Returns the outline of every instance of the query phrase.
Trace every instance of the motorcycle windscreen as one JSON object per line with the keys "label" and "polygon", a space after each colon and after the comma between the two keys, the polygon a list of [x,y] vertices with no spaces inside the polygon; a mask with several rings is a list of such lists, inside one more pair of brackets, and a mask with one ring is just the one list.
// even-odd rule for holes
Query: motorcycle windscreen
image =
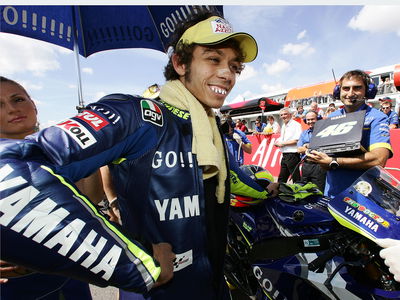
{"label": "motorcycle windscreen", "polygon": [[386,171],[382,168],[377,166],[370,169],[364,173],[349,187],[329,202],[328,207],[330,212],[341,225],[359,233],[372,240],[386,238],[400,239],[400,182]]}

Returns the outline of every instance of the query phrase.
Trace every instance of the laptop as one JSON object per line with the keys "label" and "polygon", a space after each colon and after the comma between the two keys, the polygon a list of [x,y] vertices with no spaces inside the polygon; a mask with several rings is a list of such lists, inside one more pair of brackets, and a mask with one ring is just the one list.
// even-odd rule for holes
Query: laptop
{"label": "laptop", "polygon": [[362,110],[342,115],[317,121],[315,124],[309,147],[310,150],[315,150],[329,154],[344,156],[350,156],[366,152],[366,150],[362,147],[361,142],[366,111]]}

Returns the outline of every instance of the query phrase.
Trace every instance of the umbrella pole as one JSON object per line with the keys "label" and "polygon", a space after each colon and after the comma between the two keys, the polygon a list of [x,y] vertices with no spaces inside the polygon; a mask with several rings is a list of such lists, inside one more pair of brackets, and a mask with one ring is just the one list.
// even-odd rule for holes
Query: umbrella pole
{"label": "umbrella pole", "polygon": [[76,13],[78,14],[78,18],[80,18],[80,14],[79,7],[77,6],[72,6],[73,20],[73,40],[74,44],[73,46],[75,57],[75,63],[77,72],[78,84],[78,99],[79,103],[76,107],[77,111],[79,112],[84,109],[85,105],[84,104],[82,88],[81,70],[80,65],[79,51],[78,38],[78,33],[77,22],[75,17]]}
{"label": "umbrella pole", "polygon": [[[82,88],[81,71],[80,66],[79,49],[78,44],[76,41],[76,36],[74,38],[74,48],[76,67],[77,71],[78,83],[78,95],[79,105],[76,106],[76,108],[79,112],[80,111],[84,108],[84,104],[83,97]],[[75,34],[76,35],[76,31]]]}

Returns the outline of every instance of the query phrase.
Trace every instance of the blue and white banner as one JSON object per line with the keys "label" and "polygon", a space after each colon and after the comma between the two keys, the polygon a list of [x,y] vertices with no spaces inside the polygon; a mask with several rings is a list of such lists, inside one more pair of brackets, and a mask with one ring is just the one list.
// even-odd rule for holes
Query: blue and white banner
{"label": "blue and white banner", "polygon": [[85,57],[97,52],[113,49],[128,48],[148,48],[165,52],[169,41],[177,24],[182,22],[192,15],[205,10],[223,12],[222,6],[96,6],[22,6],[16,5],[8,6],[2,5],[0,9],[0,31],[24,36],[52,43],[72,50],[74,46],[74,30],[76,30],[77,41],[80,54]]}

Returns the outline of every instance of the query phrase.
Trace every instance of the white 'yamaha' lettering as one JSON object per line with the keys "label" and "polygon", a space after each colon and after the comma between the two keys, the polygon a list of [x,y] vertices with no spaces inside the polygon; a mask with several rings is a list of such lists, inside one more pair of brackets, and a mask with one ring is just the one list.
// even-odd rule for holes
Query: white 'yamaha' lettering
{"label": "white 'yamaha' lettering", "polygon": [[59,208],[53,211],[57,204],[49,198],[47,198],[33,209],[31,210],[19,220],[16,224],[11,227],[14,231],[20,232],[25,228],[23,235],[29,238],[33,236],[33,240],[39,243],[43,241],[43,239],[49,235],[59,223],[69,215],[69,212],[63,208]]}
{"label": "white 'yamaha' lettering", "polygon": [[[0,224],[7,227],[16,232],[22,233],[25,237],[30,238],[35,242],[40,243],[47,238],[50,239],[43,245],[51,249],[60,245],[58,253],[69,258],[74,261],[78,261],[83,255],[88,254],[88,257],[80,264],[96,274],[103,271],[102,279],[108,280],[112,275],[122,251],[120,247],[113,245],[109,251],[102,257],[101,261],[96,264],[99,258],[100,253],[106,245],[108,240],[101,236],[96,245],[92,245],[98,234],[92,230],[85,238],[81,237],[81,232],[86,224],[83,220],[76,218],[64,226],[62,222],[70,213],[67,209],[61,207],[54,201],[50,198],[47,198],[34,207],[30,207],[26,214],[18,219],[16,217],[32,200],[38,196],[40,192],[34,186],[28,186],[4,198],[0,202]],[[20,176],[4,180],[13,170],[9,165],[5,165],[0,170],[0,191],[2,192],[19,186],[28,182]],[[70,255],[70,250],[77,240],[84,240],[74,252]],[[13,221],[16,221],[14,225],[10,226]]]}
{"label": "white 'yamaha' lettering", "polygon": [[346,206],[345,211],[346,214],[350,216],[357,221],[362,224],[369,228],[375,232],[377,232],[379,227],[377,226],[379,225],[372,220],[368,218],[363,214],[357,211],[349,206]]}
{"label": "white 'yamaha' lettering", "polygon": [[183,197],[183,202],[178,198],[166,199],[162,200],[154,200],[158,213],[159,213],[160,221],[179,219],[193,217],[200,215],[199,198],[198,194],[192,196],[187,196]]}

